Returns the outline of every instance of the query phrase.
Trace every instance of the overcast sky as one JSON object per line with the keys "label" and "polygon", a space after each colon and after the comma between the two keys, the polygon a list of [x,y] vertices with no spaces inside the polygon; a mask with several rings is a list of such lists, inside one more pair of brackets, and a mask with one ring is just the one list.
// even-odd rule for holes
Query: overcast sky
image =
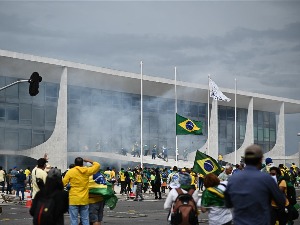
{"label": "overcast sky", "polygon": [[[206,84],[208,73],[212,76],[213,80],[221,87],[234,89],[234,78],[237,78],[238,89],[253,92],[300,100],[300,1],[184,1],[129,1],[99,1],[89,2],[67,1],[46,2],[5,1],[0,1],[0,49],[8,50],[66,60],[131,72],[140,73],[139,62],[144,61],[143,74],[165,77],[173,80],[175,65],[178,71],[178,80]],[[300,131],[300,114],[293,116],[288,116],[286,120],[286,130],[287,154],[297,152],[300,138],[295,135]]]}

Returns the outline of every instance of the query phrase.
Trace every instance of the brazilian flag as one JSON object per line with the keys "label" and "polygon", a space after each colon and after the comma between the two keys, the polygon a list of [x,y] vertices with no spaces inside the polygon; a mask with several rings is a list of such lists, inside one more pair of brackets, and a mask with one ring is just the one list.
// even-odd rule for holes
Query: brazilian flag
{"label": "brazilian flag", "polygon": [[176,135],[185,135],[190,134],[199,135],[203,135],[202,130],[202,122],[188,119],[177,114],[176,115]]}
{"label": "brazilian flag", "polygon": [[213,173],[217,175],[221,172],[221,167],[216,160],[209,156],[199,151],[197,151],[194,162],[193,171],[201,174],[206,175],[210,173]]}

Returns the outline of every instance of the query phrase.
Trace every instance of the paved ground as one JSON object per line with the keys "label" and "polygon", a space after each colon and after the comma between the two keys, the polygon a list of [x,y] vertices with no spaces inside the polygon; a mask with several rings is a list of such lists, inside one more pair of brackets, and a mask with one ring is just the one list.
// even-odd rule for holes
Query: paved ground
{"label": "paved ground", "polygon": [[[119,201],[116,208],[112,211],[105,207],[104,220],[102,224],[117,225],[121,224],[124,225],[141,225],[139,224],[147,225],[151,225],[155,224],[160,225],[166,225],[168,224],[166,220],[168,212],[163,210],[163,206],[166,195],[163,195],[163,200],[155,200],[153,194],[148,193],[144,196],[146,200],[136,202],[132,200],[127,200],[126,196],[118,195]],[[23,205],[10,203],[6,204],[1,203],[2,201],[0,200],[0,207],[2,207],[2,213],[0,213],[0,225],[32,225],[32,219],[29,213],[29,209]],[[208,224],[207,219],[207,214],[200,213],[199,220],[200,224]],[[69,225],[69,216],[67,213],[65,216],[65,224]],[[295,223],[295,225],[300,225],[300,220],[298,219]],[[300,191],[298,188],[298,196],[300,196]]]}

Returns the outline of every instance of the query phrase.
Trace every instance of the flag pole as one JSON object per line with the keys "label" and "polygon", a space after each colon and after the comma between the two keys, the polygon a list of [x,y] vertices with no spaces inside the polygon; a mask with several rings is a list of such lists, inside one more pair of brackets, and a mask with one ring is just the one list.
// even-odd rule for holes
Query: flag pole
{"label": "flag pole", "polygon": [[236,127],[237,125],[237,80],[235,77],[235,164],[237,164],[237,131]]}
{"label": "flag pole", "polygon": [[[175,130],[177,126],[176,122],[177,110],[177,69],[175,66],[174,70],[175,76]],[[178,168],[178,140],[177,133],[176,133],[175,144],[175,157],[176,165]],[[176,132],[176,129],[175,131]]]}
{"label": "flag pole", "polygon": [[209,107],[210,101],[210,83],[209,85],[210,81],[210,73],[208,76],[208,106],[207,127],[208,131],[207,129],[207,149],[206,154],[209,155],[210,141],[210,105]]}
{"label": "flag pole", "polygon": [[141,165],[140,167],[143,168],[143,63],[141,60],[140,65],[141,82],[141,132],[140,149],[141,147],[140,151],[140,155]]}

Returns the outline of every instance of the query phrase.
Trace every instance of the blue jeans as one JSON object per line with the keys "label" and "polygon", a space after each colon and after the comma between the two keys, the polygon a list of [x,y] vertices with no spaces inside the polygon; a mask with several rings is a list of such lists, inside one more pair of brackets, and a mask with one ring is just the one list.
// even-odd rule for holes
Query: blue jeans
{"label": "blue jeans", "polygon": [[23,185],[24,184],[17,184],[16,187],[16,196],[20,197],[19,196],[19,192],[21,192],[22,198],[22,200],[24,200],[24,196],[25,188]]}
{"label": "blue jeans", "polygon": [[80,216],[80,218],[82,225],[89,225],[89,205],[69,205],[69,210],[71,225],[78,225],[78,213]]}

